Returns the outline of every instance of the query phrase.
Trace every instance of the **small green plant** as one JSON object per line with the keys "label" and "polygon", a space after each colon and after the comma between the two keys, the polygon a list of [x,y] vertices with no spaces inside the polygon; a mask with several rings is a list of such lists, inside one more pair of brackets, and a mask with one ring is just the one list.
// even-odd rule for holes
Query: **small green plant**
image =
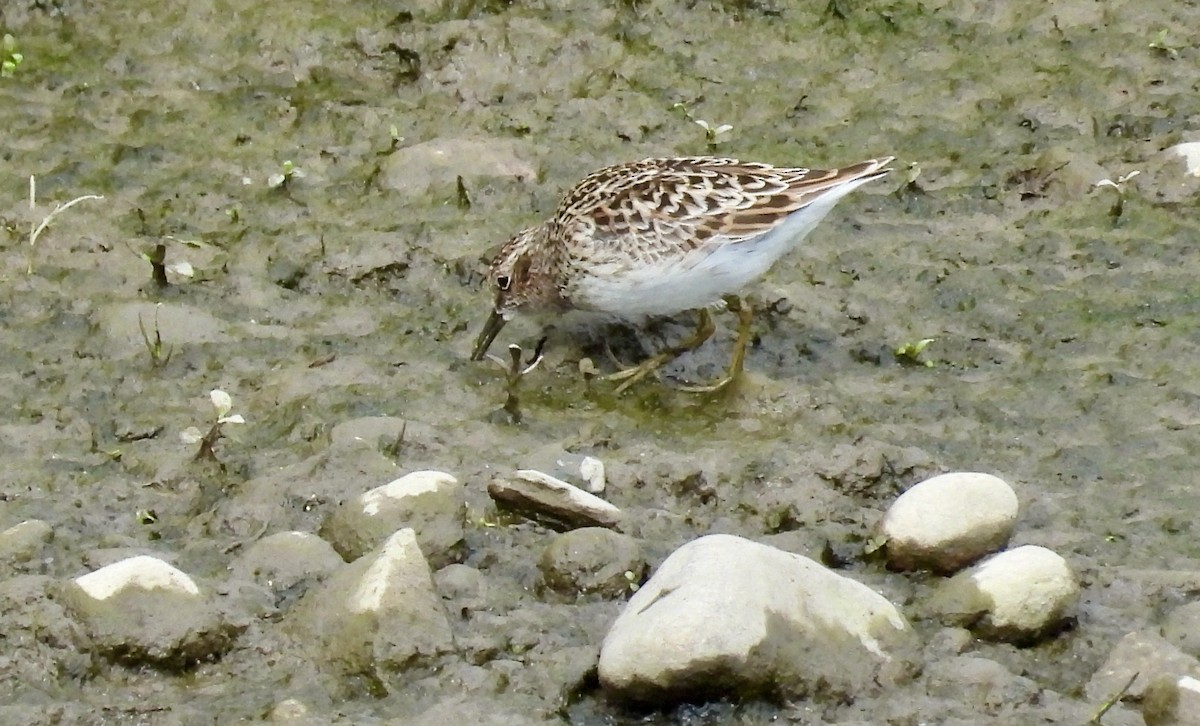
{"label": "small green plant", "polygon": [[734,127],[729,124],[723,124],[715,125],[705,120],[696,118],[683,102],[676,102],[671,109],[681,111],[688,120],[700,127],[704,130],[706,146],[710,152],[715,150],[716,146],[724,140],[723,138],[732,131]]}
{"label": "small green plant", "polygon": [[15,38],[10,34],[5,34],[0,42],[0,77],[12,77],[23,61],[23,55],[17,49]]}
{"label": "small green plant", "polygon": [[[58,204],[38,223],[31,223],[31,229],[29,239],[29,257],[27,267],[27,274],[33,274],[33,260],[34,250],[38,239],[56,217],[78,203],[88,200],[104,200],[103,196],[89,194],[78,197],[67,202]],[[32,217],[36,217],[36,178],[32,174],[29,179],[29,204]]]}
{"label": "small green plant", "polygon": [[[151,265],[152,275],[152,280],[156,287],[161,289],[167,287],[169,283],[166,272],[171,272],[183,278],[191,279],[196,272],[191,264],[184,260],[167,264],[166,259],[166,247],[165,243],[159,243],[150,250],[139,254],[142,259]],[[172,237],[166,238],[187,245],[197,246],[201,243],[193,243]]]}
{"label": "small green plant", "polygon": [[894,355],[897,361],[905,365],[914,365],[933,368],[934,364],[933,361],[927,360],[924,361],[920,360],[920,354],[932,343],[936,341],[932,337],[915,341],[909,341],[897,347],[894,351]]}
{"label": "small green plant", "polygon": [[268,178],[268,187],[273,189],[286,188],[290,186],[294,179],[302,178],[306,175],[302,170],[296,167],[291,160],[285,160],[282,165],[280,172],[272,175]]}
{"label": "small green plant", "polygon": [[206,434],[201,435],[200,430],[195,427],[190,427],[181,433],[181,439],[186,443],[199,443],[199,448],[193,460],[200,461],[210,461],[221,464],[216,454],[215,447],[223,436],[223,427],[227,424],[245,424],[245,419],[239,414],[231,414],[232,406],[232,397],[222,389],[213,389],[210,393],[210,400],[216,412],[215,420]]}
{"label": "small green plant", "polygon": [[1123,213],[1127,190],[1127,183],[1141,173],[1139,170],[1133,170],[1119,177],[1114,181],[1108,178],[1102,179],[1094,184],[1094,188],[1110,188],[1114,190],[1116,197],[1108,212],[1108,216],[1113,219],[1114,223],[1118,221]]}
{"label": "small green plant", "polygon": [[623,576],[627,582],[626,586],[631,593],[637,592],[640,588],[637,575],[632,571],[627,570],[623,574]]}
{"label": "small green plant", "polygon": [[1168,29],[1162,29],[1152,41],[1147,45],[1150,49],[1173,60],[1178,58],[1179,54],[1178,46],[1167,42]]}
{"label": "small green plant", "polygon": [[147,333],[141,315],[138,319],[139,330],[149,355],[152,368],[160,368],[166,365],[169,361],[173,352],[173,347],[165,348],[161,336],[159,322],[159,310],[163,304],[157,303],[155,311],[153,338]]}

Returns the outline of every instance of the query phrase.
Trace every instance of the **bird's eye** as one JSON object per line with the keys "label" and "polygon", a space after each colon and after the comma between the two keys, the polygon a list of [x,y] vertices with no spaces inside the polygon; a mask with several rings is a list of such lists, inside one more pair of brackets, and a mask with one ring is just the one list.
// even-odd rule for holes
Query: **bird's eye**
{"label": "bird's eye", "polygon": [[510,288],[511,282],[510,277],[503,275],[496,277],[496,284],[498,288],[502,291],[506,291]]}

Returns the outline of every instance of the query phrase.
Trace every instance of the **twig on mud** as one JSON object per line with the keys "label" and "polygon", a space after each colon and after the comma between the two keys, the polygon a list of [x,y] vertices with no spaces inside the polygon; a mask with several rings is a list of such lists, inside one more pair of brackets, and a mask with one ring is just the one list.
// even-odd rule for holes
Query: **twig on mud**
{"label": "twig on mud", "polygon": [[[64,203],[60,203],[41,220],[40,224],[31,223],[31,229],[29,241],[30,250],[27,266],[27,274],[33,274],[33,255],[37,239],[58,215],[80,202],[88,200],[104,200],[103,196],[90,194],[81,196]],[[36,214],[36,177],[32,174],[29,178],[29,204],[32,216]]]}
{"label": "twig on mud", "polygon": [[1135,672],[1120,690],[1101,705],[1096,713],[1088,723],[1093,724],[1100,725],[1102,717],[1115,705],[1119,702],[1124,695],[1128,692],[1140,674],[1139,672]]}

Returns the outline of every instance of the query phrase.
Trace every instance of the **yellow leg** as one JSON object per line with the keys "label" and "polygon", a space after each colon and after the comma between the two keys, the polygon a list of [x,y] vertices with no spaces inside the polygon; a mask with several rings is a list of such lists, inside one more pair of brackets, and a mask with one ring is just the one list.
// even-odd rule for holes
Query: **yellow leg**
{"label": "yellow leg", "polygon": [[724,298],[729,310],[736,313],[738,317],[738,336],[734,346],[733,353],[726,375],[710,384],[680,387],[685,391],[702,393],[719,391],[735,381],[742,373],[747,346],[751,335],[752,309],[748,304],[744,304],[737,296],[729,295]]}
{"label": "yellow leg", "polygon": [[707,309],[701,309],[699,313],[698,326],[692,337],[649,358],[636,366],[605,376],[605,380],[620,380],[624,382],[616,388],[616,393],[621,394],[644,377],[682,354],[693,350],[701,345],[713,334],[715,327],[711,315]]}

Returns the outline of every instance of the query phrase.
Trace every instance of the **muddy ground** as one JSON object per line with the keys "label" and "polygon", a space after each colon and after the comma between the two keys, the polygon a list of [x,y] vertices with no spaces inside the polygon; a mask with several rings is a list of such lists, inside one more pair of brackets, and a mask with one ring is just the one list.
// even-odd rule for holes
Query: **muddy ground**
{"label": "muddy ground", "polygon": [[[483,489],[493,472],[548,465],[563,451],[593,454],[608,464],[610,500],[627,510],[652,565],[681,543],[713,531],[738,533],[814,556],[833,551],[847,572],[904,605],[929,586],[924,577],[894,575],[856,555],[895,494],[934,471],[986,470],[1014,484],[1023,504],[1015,542],[1046,545],[1068,558],[1085,586],[1074,627],[1032,648],[973,644],[972,650],[1050,691],[1076,698],[1117,639],[1194,596],[1200,577],[1194,522],[1200,403],[1200,183],[1161,150],[1200,137],[1200,5],[1174,2],[678,2],[558,3],[446,2],[389,3],[87,2],[13,0],[0,8],[0,25],[23,58],[0,83],[1,243],[0,529],[34,517],[53,525],[54,542],[16,572],[72,578],[125,553],[157,553],[218,588],[240,546],[278,530],[314,531],[336,503],[412,469],[451,471],[472,491],[465,562],[486,574],[490,611],[513,633],[511,649],[474,665],[506,661],[503,678],[473,687],[430,671],[399,676],[385,695],[329,687],[296,663],[266,625],[247,629],[227,657],[180,674],[86,662],[64,668],[67,645],[24,622],[0,670],[0,699],[38,722],[227,723],[261,716],[283,697],[303,697],[321,722],[378,723],[452,700],[468,713],[525,713],[589,724],[640,719],[585,687],[562,701],[559,653],[595,647],[620,603],[561,604],[534,592],[535,563],[550,537],[544,529],[498,519]],[[820,167],[895,153],[900,171],[846,198],[820,229],[749,293],[760,308],[744,384],[730,396],[698,397],[651,380],[619,398],[578,374],[583,355],[602,363],[606,336],[622,354],[685,334],[689,315],[632,334],[586,321],[557,325],[543,366],[526,380],[519,424],[504,413],[501,371],[465,360],[488,306],[483,259],[512,232],[549,214],[561,193],[591,169],[621,160],[712,151],[749,160]],[[664,722],[791,721],[941,722],[963,713],[914,689],[853,705],[719,704],[653,715]],[[327,452],[333,427],[366,416],[406,421],[404,440],[370,442],[376,457],[296,467]],[[210,388],[226,389],[247,421],[218,445],[223,468],[193,463],[180,432],[211,423]],[[721,315],[716,340],[671,371],[681,379],[716,375],[729,352],[733,321]],[[161,243],[168,265],[189,261],[195,273],[155,285],[147,256]],[[498,342],[531,344],[547,320],[509,325]],[[31,247],[30,231],[57,203],[99,194],[60,213]],[[917,366],[896,359],[895,347],[932,337]],[[1030,704],[1001,701],[995,719],[1018,724]],[[734,127],[711,145],[689,117]],[[1091,185],[1140,170],[1120,191]],[[164,341],[157,357],[144,342],[138,324]],[[29,210],[29,176],[37,175],[36,210]],[[287,486],[257,486],[283,470]]]}

